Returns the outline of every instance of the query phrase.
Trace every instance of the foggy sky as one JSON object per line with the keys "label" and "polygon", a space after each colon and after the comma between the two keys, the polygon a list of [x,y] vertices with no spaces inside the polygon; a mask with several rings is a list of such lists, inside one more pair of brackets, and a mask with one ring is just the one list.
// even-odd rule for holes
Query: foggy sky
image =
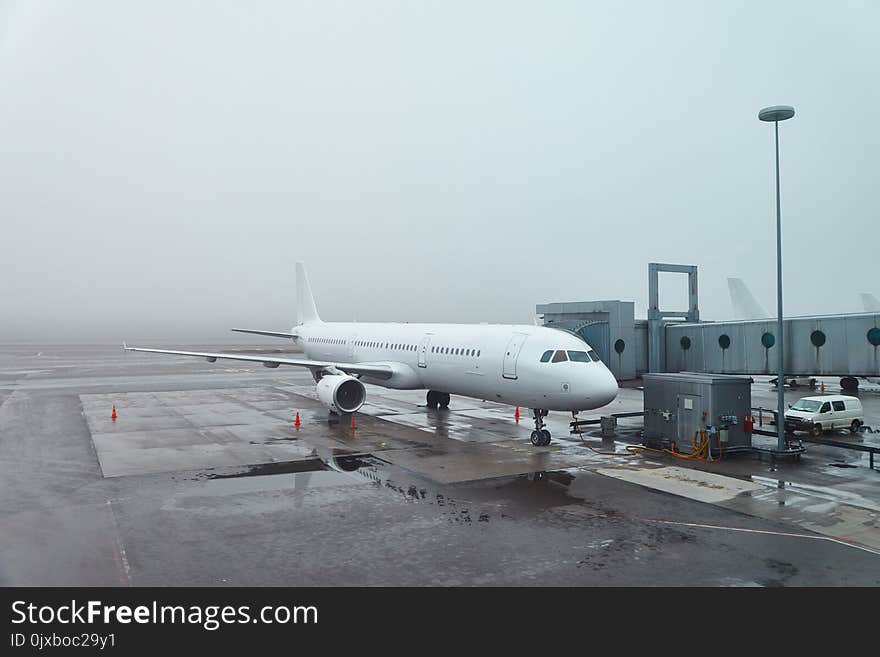
{"label": "foggy sky", "polygon": [[[644,318],[649,260],[700,265],[701,315],[712,320],[732,317],[726,277],[741,277],[764,307],[775,311],[775,248],[772,126],[755,118],[763,105],[792,104],[798,115],[781,125],[786,315],[860,311],[858,292],[878,293],[878,183],[880,64],[880,5],[874,2],[435,2],[140,2],[0,1],[0,339],[129,338],[145,336],[229,338],[228,326],[286,329],[295,321],[294,261],[305,260],[323,320],[393,321],[532,322],[536,302],[607,299],[633,300]],[[663,302],[685,306],[684,281],[677,291],[661,286]]]}

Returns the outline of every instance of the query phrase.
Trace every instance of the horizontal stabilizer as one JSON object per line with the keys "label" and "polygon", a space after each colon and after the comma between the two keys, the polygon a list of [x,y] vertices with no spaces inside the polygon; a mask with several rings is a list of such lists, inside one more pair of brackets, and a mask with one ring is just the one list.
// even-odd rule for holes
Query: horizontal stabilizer
{"label": "horizontal stabilizer", "polygon": [[276,337],[287,338],[291,339],[297,337],[295,333],[286,332],[259,330],[236,328],[232,328],[231,331]]}

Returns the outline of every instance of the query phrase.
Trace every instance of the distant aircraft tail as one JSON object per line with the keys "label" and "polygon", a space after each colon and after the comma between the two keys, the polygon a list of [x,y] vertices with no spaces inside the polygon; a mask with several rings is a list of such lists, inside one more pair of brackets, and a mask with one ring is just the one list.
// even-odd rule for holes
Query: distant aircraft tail
{"label": "distant aircraft tail", "polygon": [[728,278],[728,286],[735,319],[761,319],[768,318],[769,314],[759,303],[751,293],[743,281],[738,278]]}
{"label": "distant aircraft tail", "polygon": [[313,296],[304,265],[302,262],[296,262],[296,271],[297,303],[298,324],[319,323],[321,322],[317,312]]}
{"label": "distant aircraft tail", "polygon": [[878,298],[872,294],[868,293],[861,293],[862,303],[866,312],[880,312],[880,300],[876,299]]}

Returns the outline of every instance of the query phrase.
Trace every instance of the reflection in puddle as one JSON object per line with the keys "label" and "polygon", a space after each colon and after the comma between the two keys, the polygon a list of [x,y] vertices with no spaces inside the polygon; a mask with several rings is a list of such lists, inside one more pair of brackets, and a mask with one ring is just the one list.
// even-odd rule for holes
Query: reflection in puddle
{"label": "reflection in puddle", "polygon": [[310,459],[306,460],[259,464],[245,467],[245,469],[230,473],[223,473],[213,472],[205,474],[201,477],[208,480],[225,479],[295,473],[311,472],[329,469],[321,459]]}

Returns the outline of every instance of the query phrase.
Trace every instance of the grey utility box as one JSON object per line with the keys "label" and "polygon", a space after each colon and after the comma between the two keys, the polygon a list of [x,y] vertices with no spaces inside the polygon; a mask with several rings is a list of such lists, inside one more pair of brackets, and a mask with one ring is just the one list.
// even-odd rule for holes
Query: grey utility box
{"label": "grey utility box", "polygon": [[751,434],[744,431],[744,417],[751,415],[751,377],[739,376],[682,372],[678,373],[653,373],[644,375],[644,442],[666,445],[674,441],[678,451],[688,453],[692,451],[694,433],[709,426],[709,433],[718,433],[721,446],[724,450],[734,451],[751,447]]}

